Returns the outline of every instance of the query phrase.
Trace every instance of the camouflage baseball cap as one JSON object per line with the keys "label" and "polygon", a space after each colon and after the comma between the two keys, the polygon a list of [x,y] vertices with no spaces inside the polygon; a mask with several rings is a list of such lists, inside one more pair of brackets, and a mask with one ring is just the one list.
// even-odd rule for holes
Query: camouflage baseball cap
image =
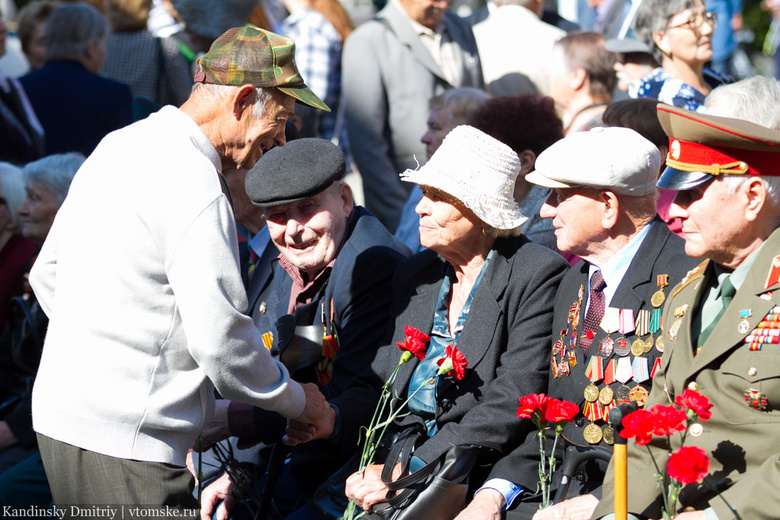
{"label": "camouflage baseball cap", "polygon": [[259,87],[274,87],[304,104],[327,112],[331,111],[304,83],[295,63],[295,45],[292,39],[252,26],[231,28],[215,40],[208,52],[197,61],[194,81],[220,85],[238,86],[249,84]]}

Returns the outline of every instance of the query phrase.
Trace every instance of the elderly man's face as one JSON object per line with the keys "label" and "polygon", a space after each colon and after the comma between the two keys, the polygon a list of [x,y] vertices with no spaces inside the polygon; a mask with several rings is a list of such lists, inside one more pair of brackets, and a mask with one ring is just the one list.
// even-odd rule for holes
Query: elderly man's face
{"label": "elderly man's face", "polygon": [[433,30],[438,26],[450,4],[450,0],[400,0],[400,3],[410,18],[421,24]]}
{"label": "elderly man's face", "polygon": [[685,235],[685,250],[687,255],[696,258],[710,258],[720,265],[729,266],[732,259],[738,256],[743,245],[744,232],[747,224],[744,218],[744,207],[747,201],[742,192],[743,186],[733,195],[728,186],[720,178],[688,190],[679,192],[670,209],[669,218],[680,218],[682,222],[682,230]]}
{"label": "elderly man's face", "polygon": [[57,196],[49,188],[46,184],[34,182],[26,185],[26,199],[19,208],[18,213],[23,219],[22,235],[26,238],[38,244],[43,244],[53,223],[53,221],[61,204]]}
{"label": "elderly man's face", "polygon": [[586,188],[561,188],[552,190],[547,200],[540,210],[540,217],[545,218],[551,218],[555,231],[557,246],[560,251],[573,254],[586,259],[593,250],[592,246],[604,239],[607,233],[602,224],[603,203],[596,198],[599,191]]}
{"label": "elderly man's face", "polygon": [[251,108],[244,110],[239,124],[242,129],[243,140],[237,147],[234,157],[236,169],[251,169],[262,156],[264,152],[276,146],[282,146],[286,143],[285,134],[286,121],[294,114],[295,99],[281,92],[276,91],[266,105],[266,112],[260,119],[253,116]]}
{"label": "elderly man's face", "polygon": [[346,231],[347,221],[354,205],[350,187],[339,181],[317,195],[297,202],[267,208],[265,212],[267,223],[271,238],[284,257],[301,271],[311,277],[315,276],[336,257],[337,249],[343,238]]}

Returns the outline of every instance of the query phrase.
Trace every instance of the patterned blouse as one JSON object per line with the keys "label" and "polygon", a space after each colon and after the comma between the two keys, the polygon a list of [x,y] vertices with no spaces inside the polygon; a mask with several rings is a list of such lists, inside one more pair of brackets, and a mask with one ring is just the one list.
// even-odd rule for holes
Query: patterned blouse
{"label": "patterned blouse", "polygon": [[[662,67],[658,67],[649,74],[629,87],[629,97],[634,98],[653,98],[670,105],[696,112],[704,112],[704,101],[706,96],[681,80],[673,78],[664,71]],[[711,69],[705,68],[703,72],[706,83],[712,88],[728,82],[728,78],[715,72]]]}

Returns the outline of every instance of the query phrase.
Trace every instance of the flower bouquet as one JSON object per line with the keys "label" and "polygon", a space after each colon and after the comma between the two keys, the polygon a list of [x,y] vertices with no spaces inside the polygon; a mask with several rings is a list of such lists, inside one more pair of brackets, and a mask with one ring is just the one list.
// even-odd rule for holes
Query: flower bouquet
{"label": "flower bouquet", "polygon": [[[567,422],[572,421],[579,411],[579,407],[575,404],[567,401],[553,399],[544,394],[530,394],[520,398],[520,405],[516,415],[521,418],[530,418],[537,427],[540,453],[539,472],[539,490],[542,495],[540,510],[550,506],[551,481],[556,468],[557,461],[555,456],[558,440],[562,433]],[[553,446],[549,455],[546,454],[544,447],[546,435],[549,428],[554,428],[555,434]]]}
{"label": "flower bouquet", "polygon": [[[672,453],[671,442],[666,442],[670,453],[664,473],[659,467],[648,447],[651,457],[656,468],[656,477],[662,492],[663,501],[662,516],[664,520],[670,520],[675,518],[679,494],[684,486],[704,481],[709,470],[710,462],[704,450],[698,447],[684,445],[687,433],[696,429],[701,429],[701,424],[696,421],[708,421],[712,415],[712,406],[707,397],[687,388],[682,395],[678,395],[673,405],[665,406],[656,403],[650,410],[640,409],[624,417],[620,436],[626,439],[634,438],[639,445],[648,445],[654,438],[664,436],[669,437],[675,433],[680,433],[682,447]],[[735,510],[735,517],[740,518]]]}
{"label": "flower bouquet", "polygon": [[[373,464],[377,449],[387,429],[406,407],[410,400],[423,388],[429,384],[434,385],[437,378],[432,378],[424,382],[396,409],[391,411],[392,388],[401,366],[415,357],[421,361],[425,359],[427,348],[430,337],[413,327],[407,326],[403,328],[406,336],[404,342],[397,343],[398,348],[403,352],[395,368],[381,389],[380,398],[371,421],[364,434],[365,438],[359,465],[358,472],[362,472],[369,466]],[[464,355],[457,349],[457,345],[446,346],[445,356],[437,362],[439,366],[436,376],[447,375],[460,380],[465,376],[465,369],[467,362]],[[351,520],[362,517],[365,513],[357,514],[357,506],[354,501],[350,500],[341,520]]]}

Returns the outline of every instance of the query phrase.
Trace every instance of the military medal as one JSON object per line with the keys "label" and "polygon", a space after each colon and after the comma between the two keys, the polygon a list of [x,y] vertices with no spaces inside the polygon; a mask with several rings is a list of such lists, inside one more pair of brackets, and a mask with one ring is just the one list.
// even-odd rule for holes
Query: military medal
{"label": "military medal", "polygon": [[631,401],[636,402],[639,407],[643,407],[648,397],[648,392],[643,386],[637,385],[630,390],[629,399]]}
{"label": "military medal", "polygon": [[651,298],[651,304],[657,308],[664,304],[665,299],[665,295],[663,291],[663,288],[668,285],[668,274],[661,274],[657,276],[657,285],[659,286],[659,290],[654,293]]}
{"label": "military medal", "polygon": [[625,337],[621,336],[614,342],[615,347],[614,352],[622,357],[628,355],[631,351],[631,347]]}
{"label": "military medal", "polygon": [[628,335],[635,331],[635,322],[633,313],[633,309],[620,309],[620,333],[624,335]]}
{"label": "military medal", "polygon": [[593,423],[591,423],[585,427],[583,431],[583,436],[586,441],[590,444],[594,445],[599,443],[602,439],[603,435],[602,429],[597,425]]}
{"label": "military medal", "polygon": [[588,403],[592,403],[596,402],[599,396],[599,390],[595,384],[592,383],[585,387],[584,392],[584,397]]}
{"label": "military medal", "polygon": [[553,355],[556,356],[560,353],[563,346],[563,340],[559,338],[554,344],[552,350]]}
{"label": "military medal", "polygon": [[654,362],[653,368],[650,374],[650,378],[654,378],[656,373],[660,368],[661,364],[661,358],[656,358]]}
{"label": "military medal", "polygon": [[600,326],[607,334],[611,334],[618,331],[620,328],[620,309],[613,307],[609,307],[605,309],[604,314],[601,321]]}
{"label": "military medal", "polygon": [[741,320],[738,325],[738,332],[741,334],[747,334],[750,329],[750,325],[747,319],[749,317],[752,315],[751,309],[739,310],[739,316]]}
{"label": "military medal", "polygon": [[577,365],[576,354],[576,350],[572,350],[568,352],[569,363],[570,367],[574,367]]}
{"label": "military medal", "polygon": [[614,375],[614,359],[610,359],[608,362],[606,367],[604,371],[604,384],[609,386],[615,382]]}
{"label": "military medal", "polygon": [[638,338],[634,340],[631,346],[631,354],[638,357],[644,354],[645,342]]}
{"label": "military medal", "polygon": [[650,316],[650,311],[646,309],[643,309],[638,312],[635,322],[636,335],[641,337],[649,333]]}
{"label": "military medal", "polygon": [[746,405],[757,410],[762,411],[766,410],[767,406],[767,399],[765,394],[757,390],[753,389],[748,389],[750,390],[746,390],[744,396]]}
{"label": "military medal", "polygon": [[648,362],[647,358],[641,357],[635,357],[632,363],[632,378],[636,383],[641,383],[649,379]]}
{"label": "military medal", "polygon": [[632,371],[631,360],[626,357],[622,357],[617,360],[617,364],[615,370],[615,379],[621,383],[626,384],[632,377]]}
{"label": "military medal", "polygon": [[261,314],[261,315],[266,313],[267,311],[267,305],[265,301],[261,302],[258,308],[258,313]]}
{"label": "military medal", "polygon": [[598,351],[598,355],[604,358],[607,358],[611,356],[613,349],[614,341],[609,337],[604,337],[600,342]]}
{"label": "military medal", "polygon": [[614,443],[614,430],[611,426],[607,425],[603,430],[603,439],[605,443],[609,445],[613,445]]}
{"label": "military medal", "polygon": [[615,394],[615,398],[618,403],[626,402],[630,400],[630,391],[629,387],[624,384],[617,388]]}
{"label": "military medal", "polygon": [[690,434],[694,437],[698,437],[702,435],[703,431],[703,427],[700,423],[696,423],[690,426],[689,430]]}
{"label": "military medal", "polygon": [[598,401],[603,405],[606,406],[611,404],[613,400],[613,392],[610,387],[606,386],[599,391]]}
{"label": "military medal", "polygon": [[[652,351],[655,341],[653,336],[651,335],[644,341],[643,350],[643,354],[646,354]],[[662,336],[659,336],[659,340],[660,338]]]}
{"label": "military medal", "polygon": [[273,345],[273,333],[269,331],[262,334],[261,338],[265,347],[270,351],[272,349]]}
{"label": "military medal", "polygon": [[[674,340],[677,336],[680,327],[682,323],[683,318],[686,313],[689,306],[687,303],[674,309],[675,320],[672,324],[667,332],[669,339]],[[663,351],[663,344],[660,351]],[[658,348],[657,344],[655,348]]]}
{"label": "military medal", "polygon": [[664,337],[660,336],[656,339],[655,344],[655,346],[656,350],[662,353],[663,353],[664,349],[664,343],[663,338]]}
{"label": "military medal", "polygon": [[570,371],[569,366],[568,359],[562,359],[558,366],[559,373],[561,377],[564,376],[568,376]]}
{"label": "military medal", "polygon": [[559,379],[560,375],[555,357],[552,357],[551,362],[551,370],[553,377],[557,379],[558,377]]}

